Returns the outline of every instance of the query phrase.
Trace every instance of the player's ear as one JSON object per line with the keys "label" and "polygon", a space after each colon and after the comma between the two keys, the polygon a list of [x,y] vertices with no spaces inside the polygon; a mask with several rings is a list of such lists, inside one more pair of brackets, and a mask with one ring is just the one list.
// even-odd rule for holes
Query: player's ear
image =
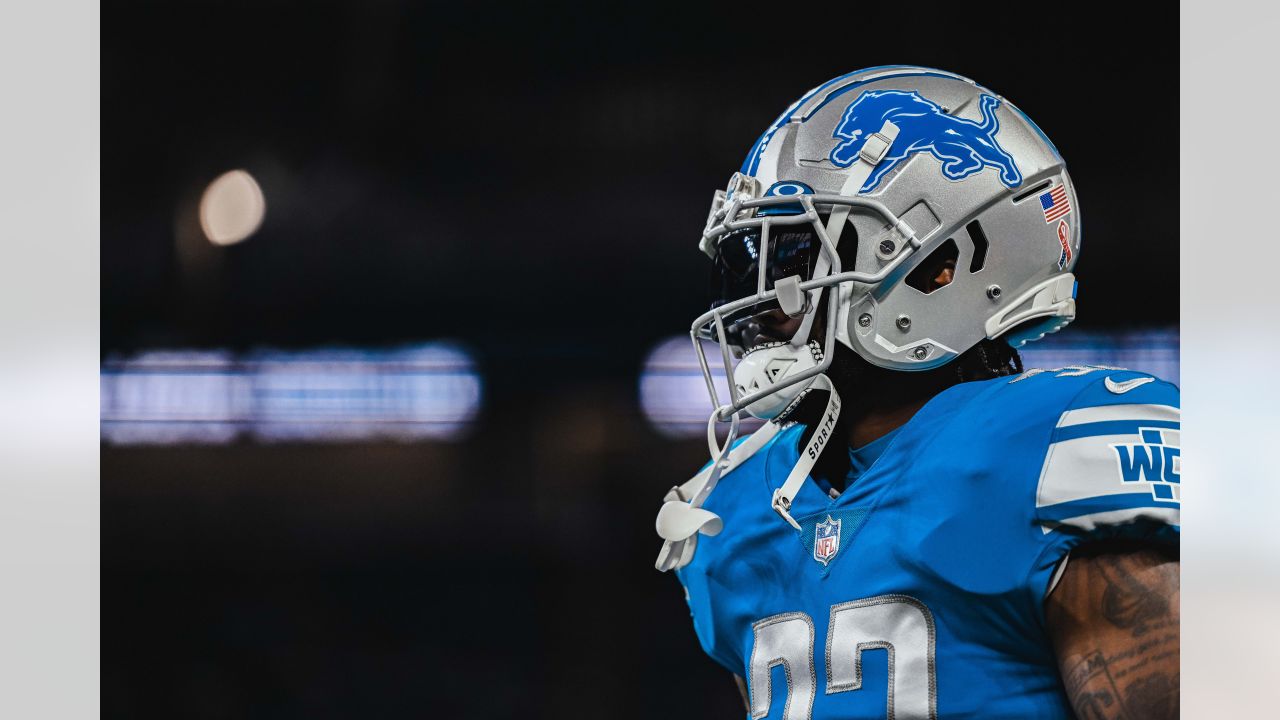
{"label": "player's ear", "polygon": [[908,285],[926,294],[931,293],[951,283],[953,279],[959,252],[955,241],[949,239],[936,249],[915,268],[909,273],[904,282]]}
{"label": "player's ear", "polygon": [[940,269],[932,280],[933,289],[942,287],[951,283],[954,275],[955,263],[954,259],[946,261],[941,269]]}

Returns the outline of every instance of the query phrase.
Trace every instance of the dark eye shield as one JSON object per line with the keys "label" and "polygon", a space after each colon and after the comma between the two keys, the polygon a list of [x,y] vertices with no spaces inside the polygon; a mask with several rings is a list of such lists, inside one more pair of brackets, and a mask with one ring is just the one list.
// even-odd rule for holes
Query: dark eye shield
{"label": "dark eye shield", "polygon": [[[762,247],[762,233],[760,228],[746,228],[726,234],[717,242],[712,281],[713,307],[764,291],[772,290],[776,281],[796,274],[804,281],[810,279],[821,251],[821,243],[813,227],[806,224],[772,228],[767,247]],[[762,251],[766,258],[766,273],[763,287],[760,286],[759,268]]]}
{"label": "dark eye shield", "polygon": [[[725,234],[718,241],[709,284],[712,309],[742,298],[773,290],[777,280],[797,275],[802,282],[812,279],[822,251],[821,241],[812,225],[773,226],[766,244],[760,227],[745,228]],[[788,340],[794,329],[785,333],[780,327],[785,318],[776,299],[771,299],[725,314],[724,321],[728,343],[739,351],[773,340]],[[841,256],[849,256],[851,265],[856,252],[845,252],[856,247],[856,236],[851,231],[842,246]],[[759,272],[762,250],[767,262],[763,286]],[[708,327],[703,337],[714,339]]]}

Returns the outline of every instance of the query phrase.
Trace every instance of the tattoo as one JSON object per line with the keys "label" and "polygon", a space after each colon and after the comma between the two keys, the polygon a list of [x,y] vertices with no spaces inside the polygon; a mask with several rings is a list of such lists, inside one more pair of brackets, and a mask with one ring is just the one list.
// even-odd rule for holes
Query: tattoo
{"label": "tattoo", "polygon": [[[1140,718],[1177,718],[1179,705],[1179,675],[1160,672],[1141,674],[1142,666],[1149,664],[1145,658],[1130,668],[1111,674],[1111,663],[1121,657],[1106,658],[1101,651],[1096,651],[1067,672],[1063,678],[1072,704],[1081,720],[1132,720]],[[1125,677],[1136,679],[1126,683]],[[1123,696],[1117,685],[1123,686]],[[1163,654],[1176,656],[1176,652]]]}
{"label": "tattoo", "polygon": [[1124,718],[1120,705],[1119,694],[1108,670],[1107,662],[1101,653],[1096,651],[1070,670],[1064,678],[1064,683],[1068,689],[1074,706],[1081,720],[1104,720]]}
{"label": "tattoo", "polygon": [[1138,637],[1154,629],[1149,623],[1167,620],[1169,612],[1168,598],[1141,580],[1135,573],[1135,562],[1129,558],[1122,556],[1111,562],[1093,562],[1089,567],[1099,575],[1106,588],[1102,603],[1104,616],[1117,627],[1132,629],[1134,637]]}
{"label": "tattoo", "polygon": [[1179,706],[1178,564],[1175,559],[1149,549],[1074,554],[1062,581],[1045,607],[1063,675],[1064,688],[1077,714],[1085,720],[1141,720],[1149,718],[1177,718]]}
{"label": "tattoo", "polygon": [[1179,674],[1174,674],[1171,679],[1167,674],[1155,674],[1136,681],[1127,688],[1125,694],[1125,706],[1133,708],[1140,708],[1153,717],[1177,717],[1179,712]]}

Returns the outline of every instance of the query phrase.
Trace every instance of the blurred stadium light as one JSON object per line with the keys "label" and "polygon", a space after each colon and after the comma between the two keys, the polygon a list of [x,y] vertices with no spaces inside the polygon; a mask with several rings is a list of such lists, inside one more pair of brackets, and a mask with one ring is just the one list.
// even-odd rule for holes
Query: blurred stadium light
{"label": "blurred stadium light", "polygon": [[[1130,368],[1153,374],[1176,384],[1179,380],[1179,335],[1176,327],[1112,332],[1066,330],[1020,348],[1025,367],[1057,368],[1072,365],[1101,365]],[[698,362],[688,336],[679,336],[659,342],[646,358],[639,381],[639,399],[644,414],[654,428],[668,437],[687,437],[703,435],[712,407]],[[718,349],[708,343],[705,347],[722,402],[728,398],[728,390]],[[744,424],[743,433],[757,426]]]}
{"label": "blurred stadium light", "polygon": [[[713,407],[689,336],[677,336],[660,341],[649,354],[644,362],[639,385],[639,397],[642,411],[653,427],[667,437],[686,437],[704,435]],[[728,402],[729,392],[719,349],[712,343],[701,340],[721,402]],[[740,434],[745,434],[757,428],[762,423],[748,419],[741,425]]]}
{"label": "blurred stadium light", "polygon": [[266,204],[261,188],[255,179],[246,170],[232,170],[221,175],[211,182],[204,192],[199,205],[199,218],[201,227],[207,239],[215,245],[231,245],[247,239],[260,227],[265,215]]}
{"label": "blurred stadium light", "polygon": [[1055,368],[1071,365],[1101,365],[1126,368],[1149,373],[1175,384],[1180,384],[1180,331],[1175,327],[1122,331],[1102,332],[1066,330],[1025,346],[1019,350],[1023,358],[1025,367]]}
{"label": "blurred stadium light", "polygon": [[457,439],[463,436],[479,411],[483,386],[473,360],[461,347],[444,342],[393,350],[317,350],[293,352],[261,350],[239,358],[228,351],[151,351],[127,358],[108,358],[101,367],[101,439],[112,444],[227,443],[243,435],[262,441],[320,442],[381,439]]}

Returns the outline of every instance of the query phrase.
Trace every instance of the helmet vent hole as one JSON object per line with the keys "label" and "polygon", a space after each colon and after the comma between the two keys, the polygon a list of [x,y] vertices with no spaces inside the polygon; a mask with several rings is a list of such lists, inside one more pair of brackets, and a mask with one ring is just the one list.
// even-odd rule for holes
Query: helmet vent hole
{"label": "helmet vent hole", "polygon": [[[852,222],[847,222],[837,242],[837,254],[841,261],[842,271],[847,272],[856,269],[856,264],[859,239],[857,231]],[[826,222],[825,216],[822,222]]]}
{"label": "helmet vent hole", "polygon": [[1019,203],[1028,198],[1036,195],[1040,193],[1051,185],[1052,181],[1051,179],[1047,179],[1028,190],[1014,197],[1012,201],[1015,204]]}
{"label": "helmet vent hole", "polygon": [[904,280],[905,284],[925,294],[929,294],[938,290],[950,283],[959,253],[957,243],[952,239],[948,239],[938,247],[924,260],[911,271]]}
{"label": "helmet vent hole", "polygon": [[967,224],[966,229],[973,244],[973,252],[969,267],[970,273],[975,273],[981,270],[985,264],[985,260],[989,246],[989,242],[981,226],[979,221],[975,220]]}

